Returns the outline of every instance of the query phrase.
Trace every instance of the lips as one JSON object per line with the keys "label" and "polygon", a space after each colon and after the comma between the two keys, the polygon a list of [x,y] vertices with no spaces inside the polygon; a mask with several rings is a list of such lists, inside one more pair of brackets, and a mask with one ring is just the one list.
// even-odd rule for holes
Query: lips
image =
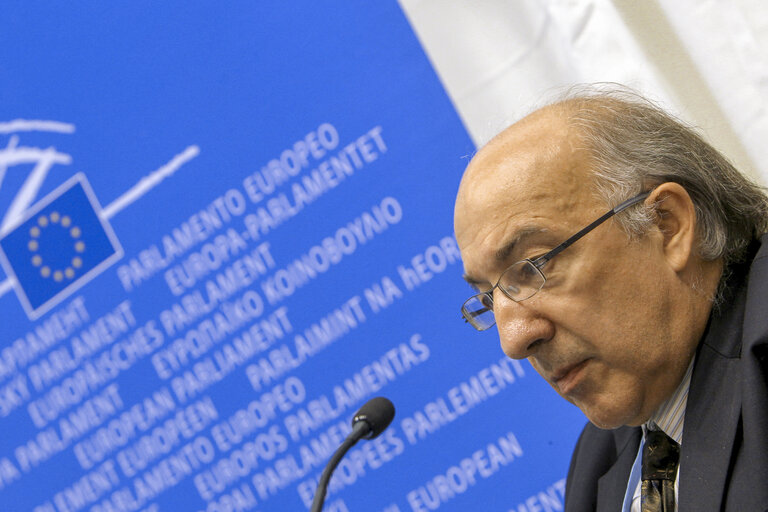
{"label": "lips", "polygon": [[583,371],[590,359],[586,359],[579,362],[559,368],[552,376],[552,380],[561,394],[568,394],[578,385],[584,372]]}

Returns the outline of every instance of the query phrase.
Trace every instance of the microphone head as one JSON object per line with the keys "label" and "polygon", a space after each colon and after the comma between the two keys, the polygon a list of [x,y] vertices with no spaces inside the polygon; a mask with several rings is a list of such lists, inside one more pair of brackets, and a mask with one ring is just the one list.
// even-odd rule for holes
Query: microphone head
{"label": "microphone head", "polygon": [[375,397],[364,404],[358,411],[353,418],[352,423],[353,428],[358,423],[362,421],[368,424],[370,431],[363,437],[367,439],[374,439],[386,429],[394,418],[395,412],[394,406],[390,400],[384,397]]}

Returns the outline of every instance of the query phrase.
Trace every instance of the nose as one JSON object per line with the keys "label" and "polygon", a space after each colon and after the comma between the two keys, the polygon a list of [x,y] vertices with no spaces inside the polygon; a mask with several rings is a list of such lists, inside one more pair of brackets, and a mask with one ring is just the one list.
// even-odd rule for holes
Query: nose
{"label": "nose", "polygon": [[502,348],[507,356],[514,359],[524,359],[535,355],[540,346],[550,340],[555,335],[555,327],[552,321],[541,314],[536,307],[537,302],[535,297],[523,302],[514,302],[497,289],[494,293],[494,314]]}

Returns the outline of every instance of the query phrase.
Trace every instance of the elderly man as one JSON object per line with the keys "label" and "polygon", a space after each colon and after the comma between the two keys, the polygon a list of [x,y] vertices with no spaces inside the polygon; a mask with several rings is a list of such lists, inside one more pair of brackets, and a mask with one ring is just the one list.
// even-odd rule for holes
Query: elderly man
{"label": "elderly man", "polygon": [[537,111],[500,133],[473,158],[462,180],[455,207],[455,230],[465,266],[465,278],[478,292],[461,307],[466,320],[480,331],[496,325],[503,350],[510,358],[527,359],[561,396],[579,407],[589,420],[574,451],[567,482],[566,510],[659,510],[709,510],[768,511],[768,236],[768,201],[765,194],[692,130],[647,101],[630,93],[593,91],[575,95]]}

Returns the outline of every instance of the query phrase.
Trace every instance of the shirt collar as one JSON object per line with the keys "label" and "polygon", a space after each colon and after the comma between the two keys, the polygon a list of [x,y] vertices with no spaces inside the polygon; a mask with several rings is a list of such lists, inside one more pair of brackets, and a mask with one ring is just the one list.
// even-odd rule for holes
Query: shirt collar
{"label": "shirt collar", "polygon": [[679,444],[681,444],[687,400],[689,389],[693,365],[695,357],[689,365],[685,374],[681,382],[673,394],[664,402],[659,407],[647,423],[643,425],[644,429],[660,430],[664,431],[667,435]]}

